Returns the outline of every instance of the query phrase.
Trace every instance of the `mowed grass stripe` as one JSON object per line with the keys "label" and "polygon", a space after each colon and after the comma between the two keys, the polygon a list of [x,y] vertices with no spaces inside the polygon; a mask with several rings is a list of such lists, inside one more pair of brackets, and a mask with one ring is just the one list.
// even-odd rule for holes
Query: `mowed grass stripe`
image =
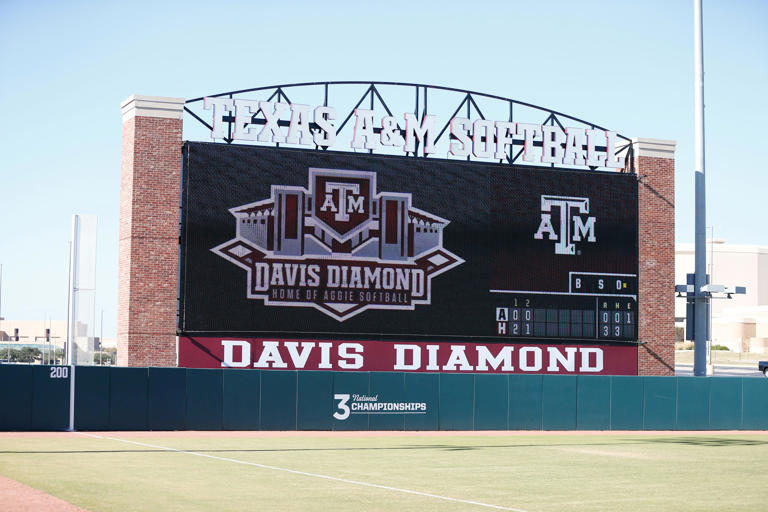
{"label": "mowed grass stripe", "polygon": [[379,489],[447,501],[472,505],[486,508],[516,512],[528,512],[522,509],[507,507],[445,496],[424,492],[353,480],[279,467],[218,456],[145,443],[118,438],[81,433],[86,436],[122,442],[135,445],[206,458],[270,470],[283,472],[302,476],[322,479],[354,485]]}
{"label": "mowed grass stripe", "polygon": [[[583,435],[578,433],[536,434],[413,435],[361,437],[357,434],[326,436],[316,434],[233,437],[227,432],[114,434],[98,432],[102,439],[78,435],[54,439],[0,439],[0,473],[93,511],[152,510],[206,511],[211,510],[332,510],[336,512],[379,511],[475,511],[492,509],[471,503],[489,504],[505,509],[537,512],[634,510],[647,511],[762,510],[765,505],[764,489],[768,487],[768,432],[733,433],[614,433]],[[386,488],[413,490],[442,497],[457,497],[463,503],[392,491]],[[296,473],[330,476],[336,480],[303,476]],[[372,483],[379,488],[343,482]],[[189,456],[186,451],[211,457]],[[100,486],[110,491],[99,495]],[[277,471],[259,466],[295,471]]]}

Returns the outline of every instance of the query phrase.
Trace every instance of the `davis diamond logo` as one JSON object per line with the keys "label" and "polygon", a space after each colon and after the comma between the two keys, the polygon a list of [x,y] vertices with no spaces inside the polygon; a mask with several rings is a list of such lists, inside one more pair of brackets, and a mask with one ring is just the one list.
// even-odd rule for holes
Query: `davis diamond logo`
{"label": "davis diamond logo", "polygon": [[465,261],[442,247],[442,232],[449,221],[413,207],[409,193],[377,192],[375,172],[309,168],[309,189],[294,186],[272,185],[271,198],[229,209],[236,220],[236,238],[210,250],[247,271],[248,283],[247,298],[261,299],[269,306],[313,307],[342,322],[368,309],[396,309],[413,310],[416,304],[431,304],[431,279]]}

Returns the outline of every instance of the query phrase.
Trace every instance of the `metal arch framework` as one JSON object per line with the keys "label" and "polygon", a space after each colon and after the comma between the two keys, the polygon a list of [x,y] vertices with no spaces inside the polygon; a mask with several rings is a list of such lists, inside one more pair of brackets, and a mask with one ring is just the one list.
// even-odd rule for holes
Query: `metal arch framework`
{"label": "metal arch framework", "polygon": [[[487,119],[475,98],[481,98],[504,104],[508,107],[508,121],[513,122],[515,115],[515,107],[524,107],[542,113],[544,120],[538,124],[556,126],[564,130],[563,121],[575,122],[586,128],[601,130],[607,129],[588,121],[537,105],[495,95],[449,87],[415,83],[380,81],[332,81],[328,82],[307,82],[275,85],[237,90],[206,96],[213,98],[230,98],[251,93],[269,93],[266,101],[293,103],[286,91],[299,93],[299,88],[321,88],[323,92],[323,106],[329,106],[328,100],[333,88],[344,86],[360,86],[364,89],[354,106],[342,117],[343,121],[336,129],[336,136],[342,133],[357,109],[364,105],[373,110],[377,102],[389,116],[393,115],[388,103],[382,95],[380,87],[395,87],[413,89],[413,114],[423,116],[435,113],[429,111],[429,103],[430,91],[440,91],[456,95],[457,106],[448,120],[440,129],[435,139],[435,144],[445,135],[451,120],[464,110],[466,117],[471,119],[473,110],[479,119]],[[631,139],[621,134],[616,135],[625,143],[616,149],[616,155],[627,151],[625,172],[635,173],[633,161],[633,150]],[[505,159],[499,160],[500,163],[517,164],[524,150],[516,139],[510,147]],[[210,131],[213,127],[190,108],[195,104],[200,104],[206,97],[199,97],[185,101],[185,111]],[[228,136],[223,139],[225,143],[230,144],[234,141],[233,134],[234,115],[231,113],[222,120],[228,123]],[[252,116],[251,123],[255,125],[265,125],[265,119],[257,113]],[[428,154],[420,154],[417,141],[416,150],[407,154],[413,157],[427,158]],[[277,124],[282,127],[289,127],[289,121],[281,119]],[[310,130],[314,131],[320,129],[316,123],[310,123]],[[542,146],[542,141],[533,141],[534,146]],[[382,128],[375,128],[374,133],[379,134]],[[605,152],[606,146],[595,148]],[[324,150],[328,148],[314,146],[318,150]],[[406,133],[400,129],[401,137]]]}

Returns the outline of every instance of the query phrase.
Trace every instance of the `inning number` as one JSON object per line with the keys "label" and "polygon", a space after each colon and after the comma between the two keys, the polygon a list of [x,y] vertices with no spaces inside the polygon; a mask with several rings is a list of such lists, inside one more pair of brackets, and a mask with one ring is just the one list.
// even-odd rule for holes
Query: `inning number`
{"label": "inning number", "polygon": [[49,379],[64,379],[68,378],[68,372],[69,368],[65,366],[50,367],[50,374]]}
{"label": "inning number", "polygon": [[348,418],[350,414],[350,409],[347,404],[350,398],[350,394],[334,394],[334,400],[339,400],[337,407],[340,412],[335,412],[333,415],[334,418],[338,420],[344,420]]}

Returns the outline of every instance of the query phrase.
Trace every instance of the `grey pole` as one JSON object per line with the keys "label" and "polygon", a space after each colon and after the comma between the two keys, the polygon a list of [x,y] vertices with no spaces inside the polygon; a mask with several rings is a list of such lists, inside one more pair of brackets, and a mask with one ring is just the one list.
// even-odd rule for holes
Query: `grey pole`
{"label": "grey pole", "polygon": [[74,334],[76,329],[74,312],[76,308],[74,292],[77,286],[77,266],[79,261],[78,252],[78,243],[79,219],[78,215],[73,215],[72,230],[72,238],[70,250],[69,296],[68,305],[69,303],[67,330],[67,351],[68,359],[70,392],[69,411],[69,422],[68,431],[74,431],[75,391],[75,368],[76,360],[75,353]]}
{"label": "grey pole", "polygon": [[74,338],[76,329],[74,313],[77,307],[75,293],[77,286],[77,266],[79,262],[78,248],[79,220],[78,215],[73,215],[72,224],[72,239],[70,249],[69,283],[68,298],[68,321],[67,326],[68,330],[67,337],[67,351],[68,359],[67,364],[72,365],[76,364],[76,359]]}
{"label": "grey pole", "polygon": [[69,349],[70,327],[70,312],[72,296],[71,297],[72,277],[72,241],[70,241],[68,247],[69,262],[68,267],[67,303],[67,311],[66,334],[66,339],[64,347],[65,349],[65,356],[66,364],[69,364]]}
{"label": "grey pole", "polygon": [[707,323],[708,319],[706,314],[708,297],[701,290],[706,283],[706,214],[704,108],[703,34],[702,11],[702,0],[694,0],[695,75],[694,79],[695,97],[695,280],[695,298],[694,311],[695,315],[694,336],[694,376],[706,376]]}

